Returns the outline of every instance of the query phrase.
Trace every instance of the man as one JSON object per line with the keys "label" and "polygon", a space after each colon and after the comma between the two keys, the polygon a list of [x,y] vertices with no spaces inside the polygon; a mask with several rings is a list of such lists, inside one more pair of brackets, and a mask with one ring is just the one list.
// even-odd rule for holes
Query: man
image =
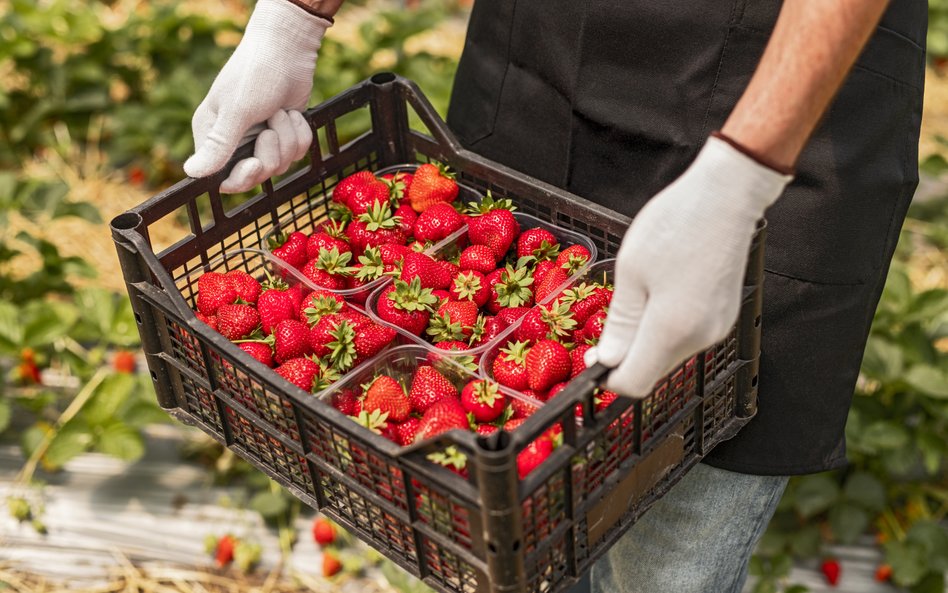
{"label": "man", "polygon": [[[745,578],[749,556],[774,510],[789,476],[837,468],[845,463],[843,428],[870,324],[904,215],[916,184],[927,9],[925,0],[742,0],[588,0],[478,0],[473,11],[448,120],[466,146],[490,158],[635,217],[618,254],[615,294],[599,348],[590,357],[612,367],[608,387],[626,394],[641,395],[676,362],[722,338],[737,316],[742,277],[756,221],[766,213],[769,222],[758,415],[736,438],[721,445],[650,510],[591,571],[594,591],[739,592]],[[184,166],[190,176],[205,176],[221,169],[249,127],[267,120],[269,129],[257,137],[255,156],[237,164],[221,189],[241,191],[286,168],[306,137],[295,113],[307,104],[319,42],[341,0],[259,0],[244,38],[194,117],[196,153]]]}

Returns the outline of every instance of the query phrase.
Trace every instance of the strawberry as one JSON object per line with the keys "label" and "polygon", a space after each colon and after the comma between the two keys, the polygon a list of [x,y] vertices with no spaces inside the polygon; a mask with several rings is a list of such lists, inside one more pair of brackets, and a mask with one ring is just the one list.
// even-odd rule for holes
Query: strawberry
{"label": "strawberry", "polygon": [[547,260],[536,262],[533,275],[534,283],[539,286],[548,272],[557,267],[555,261]]}
{"label": "strawberry", "polygon": [[273,332],[274,358],[277,363],[283,363],[291,359],[308,355],[312,352],[311,335],[309,328],[305,323],[290,319],[279,322],[275,327]]}
{"label": "strawberry", "polygon": [[389,243],[396,244],[405,244],[407,236],[400,227],[400,219],[392,214],[390,206],[386,203],[373,205],[368,211],[360,215],[357,220],[350,224],[348,230],[352,246],[358,251],[364,250],[365,248]]}
{"label": "strawberry", "polygon": [[430,289],[423,289],[419,278],[415,278],[409,283],[399,280],[383,290],[376,304],[377,313],[381,319],[400,327],[415,335],[420,335],[427,327],[433,305],[437,304],[437,299],[431,293]]}
{"label": "strawberry", "polygon": [[206,272],[199,277],[197,283],[198,287],[197,306],[198,311],[207,316],[215,315],[222,305],[233,304],[238,298],[237,292],[230,279],[224,274],[216,272]]}
{"label": "strawberry", "polygon": [[528,475],[546,460],[551,454],[553,450],[553,444],[548,438],[540,437],[532,442],[518,454],[517,459],[518,474],[521,480]]}
{"label": "strawberry", "polygon": [[340,180],[332,191],[332,201],[348,206],[349,197],[365,186],[373,184],[379,181],[371,171],[359,171]]}
{"label": "strawberry", "polygon": [[516,331],[517,340],[533,343],[546,339],[560,339],[568,335],[576,326],[567,304],[556,301],[548,305],[540,305],[530,310],[524,317]]}
{"label": "strawberry", "polygon": [[229,281],[233,286],[239,300],[247,304],[256,304],[261,291],[261,285],[253,276],[241,270],[231,270],[225,274]]}
{"label": "strawberry", "polygon": [[329,578],[334,576],[342,570],[343,566],[337,557],[332,553],[328,551],[324,551],[322,557],[322,574],[324,578]]}
{"label": "strawberry", "polygon": [[446,289],[450,286],[453,275],[448,275],[447,270],[442,269],[439,263],[426,254],[414,252],[409,252],[404,257],[400,275],[400,279],[409,282],[414,278],[418,278],[422,288],[439,289]]}
{"label": "strawberry", "polygon": [[204,323],[216,331],[217,331],[217,319],[216,315],[205,315],[199,311],[195,311],[195,315],[199,321]]}
{"label": "strawberry", "polygon": [[587,263],[590,259],[591,255],[588,249],[582,245],[574,244],[562,250],[556,258],[556,266],[564,270],[570,275],[575,273]]}
{"label": "strawberry", "polygon": [[361,393],[353,388],[347,390],[343,390],[333,393],[332,398],[332,406],[344,414],[351,416],[356,416],[361,412],[363,403]]}
{"label": "strawberry", "polygon": [[326,232],[317,232],[308,237],[306,247],[306,256],[307,260],[317,258],[323,249],[328,251],[334,248],[340,253],[350,252],[351,250],[349,243],[341,238],[333,236]]}
{"label": "strawberry", "polygon": [[470,301],[445,301],[439,308],[437,312],[430,320],[426,333],[435,342],[456,340],[463,341],[470,337],[478,317],[478,308],[476,304]]}
{"label": "strawberry", "polygon": [[891,580],[892,576],[892,568],[890,564],[882,564],[877,567],[875,572],[874,577],[877,582],[887,582]]}
{"label": "strawberry", "polygon": [[312,529],[313,537],[315,542],[322,547],[328,546],[334,543],[336,539],[336,530],[333,524],[328,520],[322,517],[317,517],[314,521]]}
{"label": "strawberry", "polygon": [[531,309],[528,307],[510,307],[502,309],[500,312],[498,312],[496,317],[504,327],[508,327],[516,322],[527,314]]}
{"label": "strawberry", "polygon": [[367,323],[356,327],[354,341],[357,362],[362,362],[374,356],[380,352],[394,340],[396,336],[396,332],[394,329],[374,323]]}
{"label": "strawberry", "polygon": [[[487,307],[490,313],[497,314],[502,308],[517,307],[531,307],[534,302],[533,291],[530,287],[533,283],[533,278],[529,276],[529,271],[526,267],[518,268],[508,265],[504,269],[490,273],[486,277],[490,291]],[[497,274],[495,281],[493,275]]]}
{"label": "strawberry", "polygon": [[307,238],[304,233],[297,231],[287,235],[283,233],[278,234],[269,238],[268,243],[272,254],[285,262],[290,266],[295,268],[299,268],[303,266],[307,260],[306,252]]}
{"label": "strawberry", "polygon": [[512,213],[513,207],[510,200],[494,200],[489,191],[480,203],[473,202],[469,205],[468,212],[469,238],[472,244],[489,246],[497,260],[503,258],[515,239],[519,236],[520,227]]}
{"label": "strawberry", "polygon": [[379,177],[387,182],[390,188],[390,192],[394,198],[399,200],[403,198],[411,184],[413,179],[413,174],[405,171],[400,171],[395,173],[387,173]]}
{"label": "strawberry", "polygon": [[487,274],[491,272],[496,268],[497,260],[491,248],[485,245],[471,245],[461,253],[459,261],[459,266],[461,270],[472,270]]}
{"label": "strawberry", "polygon": [[331,290],[345,290],[345,277],[351,275],[352,271],[348,265],[352,256],[351,252],[340,253],[336,248],[328,250],[322,249],[317,258],[309,260],[304,266],[301,271],[304,276],[314,284],[320,287]]}
{"label": "strawberry", "polygon": [[[539,410],[539,406],[536,404],[529,401],[516,398],[511,398],[512,418],[517,419],[524,419],[532,415]],[[545,399],[537,397],[536,400],[540,400]]]}
{"label": "strawberry", "polygon": [[134,354],[132,352],[125,350],[119,350],[114,355],[112,363],[113,368],[117,373],[130,374],[134,374],[136,370],[137,364]]}
{"label": "strawberry", "polygon": [[545,401],[553,398],[568,385],[568,381],[564,381],[556,384],[552,386],[546,394]]}
{"label": "strawberry", "polygon": [[541,228],[526,229],[517,239],[517,257],[520,258],[528,256],[532,256],[538,261],[542,261],[548,259],[555,260],[559,253],[559,244],[557,239],[551,232]]}
{"label": "strawberry", "polygon": [[260,315],[253,306],[242,304],[227,304],[219,307],[217,311],[217,331],[230,340],[239,340],[251,334],[260,324]]}
{"label": "strawberry", "polygon": [[386,183],[374,177],[363,176],[363,183],[355,184],[351,191],[347,196],[346,206],[350,209],[355,216],[359,216],[380,205],[388,205],[390,197],[390,188]]}
{"label": "strawberry", "polygon": [[281,321],[288,319],[297,319],[298,305],[294,305],[294,295],[284,288],[275,287],[266,289],[260,296],[257,303],[257,309],[259,313],[262,330],[264,334],[270,334],[275,326]]}
{"label": "strawberry", "polygon": [[516,430],[525,420],[525,418],[512,418],[503,424],[503,429],[508,432],[512,432]]}
{"label": "strawberry", "polygon": [[565,290],[560,298],[562,302],[567,303],[575,321],[578,327],[582,327],[592,315],[605,308],[609,303],[611,292],[587,283],[582,283],[578,285]]}
{"label": "strawberry", "polygon": [[618,394],[614,392],[606,390],[602,390],[594,397],[595,408],[597,412],[601,412],[610,406],[617,398]]}
{"label": "strawberry", "polygon": [[545,391],[555,384],[568,379],[572,366],[569,353],[563,345],[553,340],[541,340],[534,345],[526,355],[525,364],[527,371],[529,388],[539,391]]}
{"label": "strawberry", "polygon": [[446,166],[427,163],[419,166],[414,173],[410,187],[406,190],[406,197],[410,205],[416,212],[421,213],[437,203],[450,203],[457,197],[459,189],[453,174],[448,172]]}
{"label": "strawberry", "polygon": [[528,378],[525,363],[528,346],[527,342],[517,341],[508,343],[506,347],[501,349],[492,364],[492,373],[495,380],[499,383],[517,391],[521,391],[529,387]]}
{"label": "strawberry", "polygon": [[543,302],[550,300],[556,296],[555,294],[559,288],[565,284],[569,279],[567,272],[563,268],[555,267],[543,276],[543,280],[536,286],[535,293],[536,302]]}
{"label": "strawberry", "polygon": [[275,372],[291,383],[307,392],[311,391],[315,378],[320,374],[321,370],[319,365],[311,359],[306,357],[300,357],[287,360],[275,369]]}
{"label": "strawberry", "polygon": [[455,429],[468,430],[470,425],[467,415],[456,397],[449,397],[432,404],[425,412],[421,419],[415,438],[415,442],[427,439]]}
{"label": "strawberry", "polygon": [[571,361],[572,363],[571,368],[570,379],[578,375],[587,368],[585,362],[584,357],[585,353],[593,346],[583,343],[575,346],[570,352]]}
{"label": "strawberry", "polygon": [[403,422],[394,425],[393,429],[396,439],[396,443],[402,446],[407,446],[412,444],[416,434],[420,425],[420,419],[411,415]]}
{"label": "strawberry", "polygon": [[229,564],[233,561],[236,541],[232,536],[228,534],[220,537],[214,550],[215,562],[218,567],[222,568]]}
{"label": "strawberry", "polygon": [[460,272],[454,276],[450,286],[450,297],[454,300],[460,301],[467,300],[473,301],[478,307],[482,307],[487,301],[490,292],[483,274],[477,271],[472,270]]}
{"label": "strawberry", "polygon": [[246,342],[238,344],[239,348],[261,363],[269,367],[273,367],[273,354],[271,346],[268,344],[260,342]]}
{"label": "strawberry", "polygon": [[298,319],[312,326],[317,323],[322,316],[337,313],[344,311],[347,307],[343,297],[331,291],[323,289],[318,289],[309,293],[300,304],[298,311]]}
{"label": "strawberry", "polygon": [[438,277],[438,288],[447,289],[449,288],[452,280],[461,270],[457,264],[447,260],[438,260],[437,264],[442,273]]}
{"label": "strawberry", "polygon": [[411,404],[406,396],[404,387],[396,380],[386,375],[379,375],[366,389],[362,409],[368,412],[378,411],[388,414],[387,420],[393,422],[402,422],[407,419],[411,411]]}
{"label": "strawberry", "polygon": [[[309,340],[311,349],[310,352],[319,358],[327,357],[332,351],[330,344],[337,339],[335,334],[340,323],[346,323],[340,320],[337,315],[331,314],[322,316],[317,323],[310,328],[310,335]],[[350,334],[353,334],[350,327]]]}
{"label": "strawberry", "polygon": [[440,451],[428,454],[426,458],[431,461],[440,465],[464,478],[468,478],[467,463],[467,456],[462,452],[453,446],[447,446],[444,451]]}
{"label": "strawberry", "polygon": [[498,317],[481,314],[478,318],[473,328],[469,341],[472,347],[477,347],[485,344],[495,339],[502,333],[505,328],[504,323]]}
{"label": "strawberry", "polygon": [[445,302],[453,300],[449,291],[442,289],[432,289],[432,295],[438,299],[438,308]]}
{"label": "strawberry", "polygon": [[465,225],[464,217],[449,203],[436,203],[417,216],[411,232],[417,240],[432,242],[437,242],[447,237]]}
{"label": "strawberry", "polygon": [[502,414],[506,404],[506,397],[500,393],[497,385],[481,379],[469,382],[461,391],[461,403],[465,410],[471,414],[476,421],[481,423],[494,421]]}
{"label": "strawberry", "polygon": [[376,246],[383,264],[386,266],[398,265],[409,251],[407,247],[403,245],[391,243],[384,243]]}
{"label": "strawberry", "polygon": [[586,322],[581,329],[574,332],[574,342],[584,342],[593,344],[597,343],[602,333],[607,316],[606,310],[600,310],[592,315]]}
{"label": "strawberry", "polygon": [[836,586],[839,580],[841,571],[841,567],[838,561],[832,557],[822,562],[821,566],[821,570],[829,584],[834,587]]}
{"label": "strawberry", "polygon": [[457,389],[448,379],[432,366],[421,366],[415,372],[409,392],[409,398],[414,412],[424,413],[437,402],[446,399],[457,400],[458,394]]}
{"label": "strawberry", "polygon": [[477,434],[486,436],[491,434],[499,430],[497,426],[493,424],[478,424],[475,430]]}

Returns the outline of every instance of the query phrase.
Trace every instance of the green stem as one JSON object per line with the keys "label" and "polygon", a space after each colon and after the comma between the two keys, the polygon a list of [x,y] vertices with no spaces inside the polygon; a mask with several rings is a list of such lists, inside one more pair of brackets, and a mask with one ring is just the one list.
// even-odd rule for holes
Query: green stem
{"label": "green stem", "polygon": [[104,367],[99,369],[96,373],[76,396],[59,417],[52,428],[45,433],[42,439],[22,468],[14,481],[18,484],[26,484],[31,481],[39,462],[45,454],[59,430],[74,417],[84,406],[95,392],[98,387],[110,372]]}

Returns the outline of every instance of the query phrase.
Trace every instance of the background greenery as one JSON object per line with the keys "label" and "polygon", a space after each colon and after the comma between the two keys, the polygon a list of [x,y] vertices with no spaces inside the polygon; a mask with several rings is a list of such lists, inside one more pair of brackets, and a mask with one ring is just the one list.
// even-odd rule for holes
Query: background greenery
{"label": "background greenery", "polygon": [[[132,461],[144,454],[143,426],[168,420],[154,404],[149,381],[127,367],[127,353],[138,349],[138,338],[113,256],[79,256],[65,237],[42,231],[67,219],[77,233],[106,234],[103,221],[184,175],[180,166],[192,149],[190,117],[237,41],[251,1],[0,0],[0,235],[0,438],[19,441],[28,460],[20,477],[22,490],[8,501],[9,511],[43,529],[42,518],[30,495],[37,467],[52,472],[83,451],[98,451]],[[948,561],[948,473],[945,465],[948,437],[948,202],[938,196],[911,210],[876,318],[846,431],[852,465],[845,470],[793,479],[753,563],[757,592],[804,590],[785,581],[792,563],[828,557],[834,544],[869,540],[881,548],[895,584],[917,593],[942,593]],[[320,50],[314,104],[385,68],[416,80],[438,109],[445,112],[467,11],[451,0],[405,3],[392,0],[349,2]],[[246,502],[276,524],[284,525],[300,511],[300,505],[220,447],[198,439],[185,454],[208,464],[220,479],[246,485]],[[948,0],[930,0],[930,80],[939,85],[948,54]],[[945,177],[945,143],[930,131],[933,149],[924,154],[923,170],[929,178]]]}

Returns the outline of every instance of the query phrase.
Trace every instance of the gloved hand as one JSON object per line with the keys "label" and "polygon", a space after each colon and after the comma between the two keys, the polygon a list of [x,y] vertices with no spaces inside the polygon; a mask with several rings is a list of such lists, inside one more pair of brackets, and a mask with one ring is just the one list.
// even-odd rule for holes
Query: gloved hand
{"label": "gloved hand", "polygon": [[247,190],[272,175],[285,172],[293,160],[302,156],[299,146],[305,139],[307,148],[312,139],[310,128],[298,113],[304,109],[310,97],[318,51],[323,35],[332,22],[311,14],[286,0],[258,0],[240,43],[215,80],[207,96],[195,112],[192,123],[196,151],[183,166],[190,177],[205,177],[218,171],[227,163],[237,146],[253,127],[266,122],[270,134],[265,129],[257,138],[254,156],[239,162],[221,187],[222,191],[236,192]]}
{"label": "gloved hand", "polygon": [[690,355],[724,338],[737,319],[749,249],[758,221],[792,178],[762,165],[719,138],[711,137],[690,167],[678,179],[650,200],[634,219],[624,237],[617,255],[614,294],[599,345],[586,353],[587,365],[597,361],[613,369],[607,380],[607,388],[631,396],[647,396],[657,380]]}

